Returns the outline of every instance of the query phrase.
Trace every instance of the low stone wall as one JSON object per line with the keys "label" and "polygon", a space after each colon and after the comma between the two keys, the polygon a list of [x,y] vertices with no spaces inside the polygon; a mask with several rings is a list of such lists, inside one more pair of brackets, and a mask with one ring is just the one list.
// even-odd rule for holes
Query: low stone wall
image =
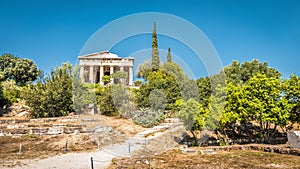
{"label": "low stone wall", "polygon": [[254,150],[268,152],[274,153],[287,154],[300,156],[300,149],[296,148],[291,148],[290,146],[286,145],[270,145],[254,144],[251,144],[247,145],[240,145],[224,146],[220,146],[204,147],[196,148],[198,147],[187,148],[183,148],[182,151],[184,152],[188,152],[199,153],[199,151],[209,150],[218,151],[223,151],[242,150]]}
{"label": "low stone wall", "polygon": [[3,128],[3,125],[0,129],[0,136],[13,135],[24,135],[28,134],[45,135],[54,135],[63,134],[82,133],[86,133],[86,130],[84,129],[84,125],[78,124],[79,125],[70,124],[60,125],[48,124],[44,124],[40,126],[36,125],[32,125],[35,127],[33,127],[30,125],[20,126],[16,125],[12,127],[13,126],[7,126],[7,128]]}
{"label": "low stone wall", "polygon": [[0,118],[0,124],[11,124],[28,123],[48,123],[52,122],[63,123],[73,123],[78,122],[78,116],[66,116],[68,117],[51,118],[35,118],[31,119],[17,118]]}
{"label": "low stone wall", "polygon": [[55,135],[62,134],[83,133],[87,133],[91,132],[90,130],[86,128],[86,125],[82,124],[79,123],[78,118],[77,116],[67,116],[69,117],[49,118],[25,119],[19,118],[21,119],[15,118],[1,118],[0,121],[0,136],[22,135],[32,134],[39,135]]}

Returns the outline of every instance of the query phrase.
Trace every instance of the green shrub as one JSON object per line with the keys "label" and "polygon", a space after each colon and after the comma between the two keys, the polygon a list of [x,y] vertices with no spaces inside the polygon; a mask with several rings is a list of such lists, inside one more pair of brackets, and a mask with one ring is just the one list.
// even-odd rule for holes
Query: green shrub
{"label": "green shrub", "polygon": [[140,86],[143,82],[141,80],[137,80],[134,82],[135,86]]}
{"label": "green shrub", "polygon": [[225,138],[221,138],[219,139],[220,143],[220,146],[229,146],[228,140],[227,142]]}
{"label": "green shrub", "polygon": [[100,111],[103,115],[111,116],[115,116],[118,115],[117,109],[116,108],[114,104],[111,89],[111,87],[107,87],[105,88],[101,88],[99,91],[99,95],[97,95],[98,100],[98,104]]}
{"label": "green shrub", "polygon": [[154,111],[150,109],[141,109],[136,111],[135,110],[132,120],[136,123],[145,127],[149,128],[154,126],[160,123],[165,117],[164,113],[159,111]]}
{"label": "green shrub", "polygon": [[136,105],[135,107],[134,103],[130,102],[127,104],[122,105],[119,109],[118,108],[120,114],[118,115],[122,118],[132,119],[134,117],[136,109]]}
{"label": "green shrub", "polygon": [[35,118],[48,117],[52,117],[65,116],[72,112],[74,112],[73,108],[72,81],[71,75],[72,69],[72,65],[68,63],[61,66],[52,71],[50,76],[44,81],[46,82],[40,81],[35,84],[30,85],[24,88],[21,95],[22,97],[30,108],[30,115]]}
{"label": "green shrub", "polygon": [[96,89],[100,87],[100,84],[86,83],[84,83],[83,86],[84,87],[88,89]]}
{"label": "green shrub", "polygon": [[13,103],[18,102],[20,98],[20,87],[15,84],[17,83],[13,80],[8,80],[3,82],[2,83],[3,91],[3,95],[7,100],[8,102]]}
{"label": "green shrub", "polygon": [[130,90],[125,86],[118,84],[116,85],[114,84],[104,88],[98,88],[96,91],[96,96],[97,94],[99,108],[102,114],[110,116],[128,117],[127,113],[135,110],[135,107],[132,101],[130,101]]}
{"label": "green shrub", "polygon": [[37,138],[37,136],[33,134],[27,134],[26,137],[29,138]]}
{"label": "green shrub", "polygon": [[[3,93],[3,88],[0,82],[0,109],[5,106],[8,102]],[[1,112],[0,114],[1,116]]]}

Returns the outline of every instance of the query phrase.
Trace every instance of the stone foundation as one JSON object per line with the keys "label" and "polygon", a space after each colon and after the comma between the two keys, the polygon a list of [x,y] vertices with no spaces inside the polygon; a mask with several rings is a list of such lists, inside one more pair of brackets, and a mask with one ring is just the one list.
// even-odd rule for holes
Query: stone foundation
{"label": "stone foundation", "polygon": [[73,116],[69,117],[51,118],[43,118],[33,119],[3,118],[0,119],[0,136],[21,135],[33,134],[38,135],[56,135],[61,134],[86,133],[90,131],[86,129],[86,125],[82,124],[79,123],[78,118],[79,117]]}
{"label": "stone foundation", "polygon": [[240,145],[224,146],[220,146],[200,147],[192,147],[188,148],[184,146],[182,146],[181,151],[184,153],[193,153],[197,154],[202,152],[209,151],[215,152],[222,151],[226,151],[239,150],[244,151],[251,150],[262,151],[267,152],[284,154],[295,155],[300,156],[300,149],[296,148],[291,148],[290,146],[286,145],[274,145],[254,144],[250,144],[248,145]]}

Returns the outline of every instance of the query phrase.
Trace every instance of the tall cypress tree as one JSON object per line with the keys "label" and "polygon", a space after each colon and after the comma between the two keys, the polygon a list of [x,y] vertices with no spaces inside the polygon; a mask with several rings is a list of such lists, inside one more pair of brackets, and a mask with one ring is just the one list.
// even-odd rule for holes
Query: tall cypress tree
{"label": "tall cypress tree", "polygon": [[170,48],[168,48],[167,61],[168,62],[172,62],[171,55]]}
{"label": "tall cypress tree", "polygon": [[156,24],[154,21],[154,27],[152,35],[152,70],[155,71],[159,69],[160,65],[160,61],[158,47],[157,37],[156,30]]}

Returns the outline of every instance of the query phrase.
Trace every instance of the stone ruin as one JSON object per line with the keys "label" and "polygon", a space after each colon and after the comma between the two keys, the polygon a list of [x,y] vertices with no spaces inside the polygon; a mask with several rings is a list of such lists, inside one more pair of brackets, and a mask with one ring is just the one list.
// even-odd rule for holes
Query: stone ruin
{"label": "stone ruin", "polygon": [[85,133],[85,125],[78,122],[77,118],[72,117],[69,117],[65,118],[46,118],[34,119],[12,118],[1,118],[0,121],[0,136],[22,135],[32,134],[41,135],[51,135],[66,134],[81,133]]}
{"label": "stone ruin", "polygon": [[300,131],[291,131],[287,133],[288,140],[288,144],[289,143],[291,148],[299,148],[300,150]]}

